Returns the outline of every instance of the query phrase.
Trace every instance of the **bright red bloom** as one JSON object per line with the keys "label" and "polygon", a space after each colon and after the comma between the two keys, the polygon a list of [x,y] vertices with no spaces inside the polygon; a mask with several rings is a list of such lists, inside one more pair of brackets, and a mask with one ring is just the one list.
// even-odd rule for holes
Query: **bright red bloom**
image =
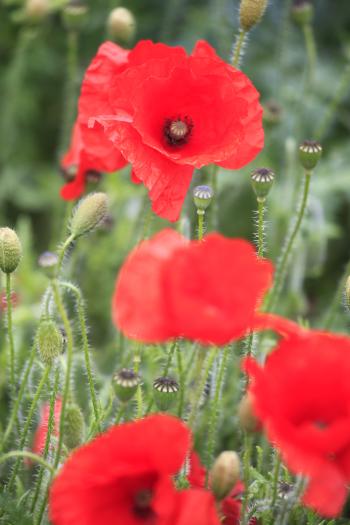
{"label": "bright red bloom", "polygon": [[113,427],[107,432],[74,452],[67,461],[52,485],[49,504],[50,516],[53,525],[95,525],[100,523],[106,525],[198,525],[219,525],[214,499],[208,491],[199,490],[176,491],[172,478],[182,467],[191,443],[190,432],[180,420],[168,415],[154,415],[142,420]]}
{"label": "bright red bloom", "polygon": [[[42,407],[41,411],[39,424],[35,433],[33,441],[32,449],[33,453],[40,455],[44,452],[45,445],[48,429],[49,420],[50,412],[50,403],[45,403]],[[53,428],[52,437],[58,437],[59,430],[59,426],[61,411],[62,403],[61,399],[57,399],[55,402],[53,420]]]}
{"label": "bright red bloom", "polygon": [[91,127],[99,139],[104,133],[132,166],[135,177],[144,183],[148,190],[154,213],[172,221],[177,220],[192,177],[193,169],[212,163],[231,169],[238,169],[250,162],[259,153],[263,146],[262,109],[259,103],[259,94],[246,76],[223,61],[206,42],[199,42],[189,57],[182,47],[171,47],[142,40],[129,54],[122,71],[119,64],[114,68],[109,56],[113,43],[107,42],[101,46],[85,75],[79,105],[79,121]]}
{"label": "bright red bloom", "polygon": [[253,327],[256,320],[256,312],[264,293],[270,285],[272,274],[272,264],[264,259],[258,259],[252,245],[243,239],[228,239],[218,234],[211,234],[205,237],[204,242],[195,241],[189,242],[179,234],[172,230],[164,230],[149,240],[142,242],[129,256],[122,268],[116,283],[112,309],[114,322],[127,336],[146,342],[158,342],[179,336],[199,341],[204,344],[212,343],[221,345],[245,335],[249,329]]}
{"label": "bright red bloom", "polygon": [[245,367],[251,379],[250,388],[253,394],[256,412],[266,429],[270,441],[279,449],[286,464],[293,472],[303,474],[309,481],[303,500],[305,504],[325,516],[334,516],[340,513],[345,501],[350,477],[350,338],[343,336],[314,331],[305,331],[281,341],[268,358],[266,364],[262,366],[252,359],[246,360]]}

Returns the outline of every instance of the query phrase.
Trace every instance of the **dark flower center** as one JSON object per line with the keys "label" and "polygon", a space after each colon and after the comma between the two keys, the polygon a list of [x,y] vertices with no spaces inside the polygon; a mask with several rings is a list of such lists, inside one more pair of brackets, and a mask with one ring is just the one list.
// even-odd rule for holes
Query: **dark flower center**
{"label": "dark flower center", "polygon": [[144,520],[148,520],[154,517],[154,513],[151,505],[153,494],[150,489],[145,489],[137,492],[134,497],[134,513],[140,518]]}
{"label": "dark flower center", "polygon": [[168,144],[172,146],[181,146],[187,143],[189,139],[192,132],[193,127],[193,123],[191,118],[186,116],[184,117],[170,118],[165,120],[164,126],[163,130],[165,139]]}

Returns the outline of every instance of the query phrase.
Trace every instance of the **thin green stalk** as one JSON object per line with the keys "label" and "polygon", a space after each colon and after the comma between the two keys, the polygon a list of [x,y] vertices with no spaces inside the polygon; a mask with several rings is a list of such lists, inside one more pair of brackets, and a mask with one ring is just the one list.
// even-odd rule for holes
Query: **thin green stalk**
{"label": "thin green stalk", "polygon": [[90,358],[90,350],[89,346],[88,335],[85,318],[85,313],[84,302],[82,294],[79,288],[70,283],[60,283],[60,285],[72,291],[76,298],[78,315],[83,345],[83,350],[84,354],[85,364],[88,380],[90,392],[97,428],[99,433],[101,433],[100,419],[100,415],[99,406],[96,394]]}
{"label": "thin green stalk", "polygon": [[125,413],[126,412],[127,404],[125,403],[123,403],[120,407],[115,419],[114,424],[117,425],[120,423],[121,419]]}
{"label": "thin green stalk", "polygon": [[310,84],[313,82],[315,73],[316,64],[317,56],[316,47],[313,28],[311,24],[303,24],[303,32],[305,41],[306,49],[308,60],[308,79]]}
{"label": "thin green stalk", "polygon": [[177,353],[176,351],[177,359],[177,366],[179,381],[179,398],[178,411],[177,413],[179,418],[182,418],[183,414],[184,403],[185,387],[184,369],[183,368],[182,355],[180,346],[177,346]]}
{"label": "thin green stalk", "polygon": [[203,238],[204,232],[204,220],[205,214],[204,210],[197,210],[198,226],[198,239],[200,242]]}
{"label": "thin green stalk", "polygon": [[168,353],[168,357],[163,372],[163,376],[165,377],[168,375],[172,362],[174,354],[176,351],[178,345],[178,341],[179,340],[175,339],[172,344]]}
{"label": "thin green stalk", "polygon": [[62,265],[65,254],[67,249],[74,240],[74,236],[75,235],[71,234],[62,245],[59,251],[58,256],[58,260],[55,273],[56,277],[59,275]]}
{"label": "thin green stalk", "polygon": [[[38,386],[34,397],[31,404],[25,424],[23,430],[20,435],[19,442],[19,449],[21,450],[25,447],[26,441],[30,428],[32,421],[33,416],[41,395],[43,388],[46,383],[51,369],[51,365],[48,365],[45,369]],[[11,491],[19,469],[21,461],[19,457],[16,462],[9,481],[8,486],[8,490]]]}
{"label": "thin green stalk", "polygon": [[17,451],[11,451],[0,457],[0,464],[5,462],[13,458],[27,458],[40,464],[48,470],[54,475],[55,473],[55,469],[49,464],[40,456],[36,454],[26,451],[19,450]]}
{"label": "thin green stalk", "polygon": [[242,515],[241,521],[242,525],[246,525],[247,519],[248,505],[250,494],[249,495],[250,475],[250,471],[252,451],[253,440],[253,436],[245,431],[244,436],[244,442],[243,465],[243,476],[245,488],[244,492],[242,508],[241,517]]}
{"label": "thin green stalk", "polygon": [[272,311],[276,305],[283,285],[285,276],[292,251],[304,217],[307,206],[308,197],[312,172],[310,171],[305,171],[305,176],[304,185],[301,203],[295,223],[291,230],[283,247],[281,256],[276,267],[274,285],[264,304],[264,310],[268,310]]}
{"label": "thin green stalk", "polygon": [[247,33],[247,32],[242,29],[240,29],[237,37],[233,51],[232,62],[233,67],[239,69],[240,65],[240,63],[243,57],[244,45],[246,39]]}
{"label": "thin green stalk", "polygon": [[140,385],[137,387],[136,396],[136,419],[141,419],[143,415],[143,400],[142,389],[142,385]]}
{"label": "thin green stalk", "polygon": [[[50,408],[47,431],[44,448],[42,455],[43,459],[46,460],[48,456],[50,448],[51,441],[51,437],[54,429],[54,420],[55,404],[57,396],[59,385],[60,368],[58,366],[56,367],[54,383],[51,393],[50,400]],[[40,493],[43,478],[44,474],[44,470],[40,469],[36,484],[35,492],[33,497],[31,506],[30,511],[33,516],[36,506]]]}
{"label": "thin green stalk", "polygon": [[346,266],[342,276],[339,281],[338,285],[335,292],[330,304],[324,316],[322,326],[323,329],[327,330],[331,329],[337,316],[338,309],[342,302],[342,297],[345,291],[346,281],[350,274],[350,260]]}
{"label": "thin green stalk", "polygon": [[213,400],[209,416],[208,430],[207,451],[207,456],[206,465],[207,469],[206,478],[206,485],[208,488],[208,482],[209,470],[213,455],[215,446],[215,441],[217,430],[217,426],[219,409],[219,405],[225,374],[227,367],[227,363],[229,352],[229,346],[226,346],[223,350],[220,367],[215,387],[214,399]]}
{"label": "thin green stalk", "polygon": [[[218,351],[214,349],[210,351],[205,368],[202,369],[200,379],[195,390],[190,414],[188,419],[188,423],[189,427],[193,428],[195,423],[196,418],[198,414],[198,408],[203,391],[211,369]],[[203,348],[200,353],[205,351]]]}
{"label": "thin green stalk", "polygon": [[258,249],[258,255],[260,258],[264,256],[264,227],[265,205],[265,200],[259,199],[258,202],[258,229],[257,233]]}
{"label": "thin green stalk", "polygon": [[10,386],[12,398],[15,399],[15,387],[16,383],[15,372],[15,350],[13,333],[12,314],[12,309],[11,286],[11,273],[6,273],[6,297],[7,305],[6,309],[7,315],[7,329],[9,345],[9,354],[10,376]]}
{"label": "thin green stalk", "polygon": [[276,452],[274,459],[273,484],[272,487],[271,508],[273,512],[273,510],[277,500],[279,478],[281,466],[281,459],[278,453]]}

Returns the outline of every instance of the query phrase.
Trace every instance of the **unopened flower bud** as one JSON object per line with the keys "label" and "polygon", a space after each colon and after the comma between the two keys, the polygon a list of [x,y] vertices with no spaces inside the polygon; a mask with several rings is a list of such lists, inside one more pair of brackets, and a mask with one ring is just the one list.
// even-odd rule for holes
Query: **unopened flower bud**
{"label": "unopened flower bud", "polygon": [[58,262],[58,255],[52,252],[46,251],[41,254],[38,259],[38,264],[39,266],[44,272],[48,277],[53,277],[56,266]]}
{"label": "unopened flower bud", "polygon": [[48,319],[41,322],[38,328],[36,336],[36,342],[38,351],[40,356],[42,360],[45,364],[51,364],[63,351],[63,338],[61,332],[53,320]]}
{"label": "unopened flower bud", "polygon": [[141,381],[140,376],[132,369],[123,368],[116,373],[113,378],[112,382],[115,393],[118,398],[123,402],[127,402],[134,396]]}
{"label": "unopened flower bud", "polygon": [[216,499],[219,501],[223,500],[231,491],[234,486],[238,481],[240,477],[240,461],[237,453],[233,451],[223,451],[215,461],[210,473],[210,485]]}
{"label": "unopened flower bud", "polygon": [[267,0],[241,0],[240,9],[240,26],[242,30],[247,31],[251,30],[254,26],[260,22],[265,12],[267,5]]}
{"label": "unopened flower bud", "polygon": [[76,238],[94,230],[104,219],[108,211],[107,198],[106,193],[92,193],[80,201],[75,210],[71,221],[70,228],[71,234]]}
{"label": "unopened flower bud", "polygon": [[70,450],[71,450],[81,445],[84,439],[84,435],[85,425],[84,418],[79,406],[73,403],[69,403],[66,407],[65,414],[63,436],[63,441],[65,446]]}
{"label": "unopened flower bud", "polygon": [[260,428],[261,425],[259,421],[254,412],[252,395],[248,392],[241,400],[239,404],[238,411],[238,417],[241,428],[247,432],[257,432]]}
{"label": "unopened flower bud", "polygon": [[82,26],[85,22],[88,9],[86,5],[83,1],[79,0],[70,0],[64,8],[62,12],[62,16],[65,27],[69,30],[73,30],[78,31]]}
{"label": "unopened flower bud", "polygon": [[206,185],[201,185],[196,187],[195,187],[193,191],[193,197],[196,208],[198,213],[201,211],[205,212],[205,211],[210,205],[212,201],[213,197],[213,191],[211,187]]}
{"label": "unopened flower bud", "polygon": [[158,378],[154,381],[153,386],[154,399],[156,404],[159,409],[163,411],[167,410],[173,406],[177,399],[179,389],[179,385],[175,379],[170,377],[163,376]]}
{"label": "unopened flower bud", "polygon": [[314,8],[310,0],[294,0],[293,6],[291,11],[292,17],[295,23],[301,26],[307,25],[311,23],[313,19],[314,13]]}
{"label": "unopened flower bud", "polygon": [[273,185],[275,176],[273,170],[266,168],[258,168],[253,171],[251,175],[251,181],[253,189],[259,202],[264,202]]}
{"label": "unopened flower bud", "polygon": [[50,10],[50,5],[49,0],[27,0],[25,4],[25,14],[28,20],[32,22],[38,22],[42,20],[49,14]]}
{"label": "unopened flower bud", "polygon": [[117,7],[110,12],[107,22],[107,28],[109,33],[112,38],[119,41],[126,42],[132,39],[135,33],[136,27],[136,22],[133,14],[127,9],[123,7]]}
{"label": "unopened flower bud", "polygon": [[0,228],[0,269],[5,273],[9,274],[15,271],[20,261],[22,254],[22,248],[18,237],[15,231],[7,227],[2,227],[4,228]]}
{"label": "unopened flower bud", "polygon": [[299,158],[301,163],[305,170],[313,170],[316,166],[322,155],[322,146],[318,142],[310,140],[305,140],[299,147]]}

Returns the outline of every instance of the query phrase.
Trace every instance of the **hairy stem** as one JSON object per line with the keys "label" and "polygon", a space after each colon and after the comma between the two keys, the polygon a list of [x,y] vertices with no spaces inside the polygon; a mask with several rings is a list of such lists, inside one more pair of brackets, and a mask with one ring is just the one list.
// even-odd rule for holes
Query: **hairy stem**
{"label": "hairy stem", "polygon": [[238,34],[236,40],[233,51],[232,60],[232,65],[239,70],[240,64],[243,58],[244,46],[247,34],[247,32],[242,29],[240,29]]}
{"label": "hairy stem", "polygon": [[6,307],[7,319],[7,328],[9,347],[9,357],[10,379],[10,386],[12,398],[15,399],[15,388],[16,383],[15,372],[15,350],[13,333],[12,312],[11,284],[11,274],[7,272],[6,277],[6,299],[7,303]]}

